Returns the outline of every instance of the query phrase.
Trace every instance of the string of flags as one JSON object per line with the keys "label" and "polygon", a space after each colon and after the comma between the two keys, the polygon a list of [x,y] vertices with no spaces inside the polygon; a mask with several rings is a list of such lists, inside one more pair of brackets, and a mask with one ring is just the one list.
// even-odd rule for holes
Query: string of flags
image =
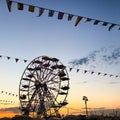
{"label": "string of flags", "polygon": [[[14,101],[10,99],[4,100],[6,99],[0,99],[0,104],[8,105],[15,104],[17,103],[18,105],[18,101]],[[1,91],[1,93],[0,91],[1,95],[7,95],[12,97],[16,97],[17,98],[18,96],[19,95],[15,94],[5,91]]]}
{"label": "string of flags", "polygon": [[7,105],[10,104],[16,104],[17,103],[18,105],[18,101],[5,100],[2,100],[1,98],[0,103],[1,104]]}
{"label": "string of flags", "polygon": [[62,20],[65,15],[67,15],[68,22],[69,21],[70,21],[74,18],[72,17],[76,17],[76,22],[75,20],[74,26],[76,26],[83,20],[86,22],[84,23],[89,22],[93,22],[93,25],[97,25],[101,23],[102,26],[108,26],[108,31],[109,31],[114,27],[118,27],[118,30],[120,30],[120,24],[113,23],[101,20],[96,19],[83,16],[81,16],[69,13],[66,13],[62,11],[59,11],[50,9],[37,6],[30,5],[25,3],[22,3],[11,0],[6,0],[7,6],[10,13],[12,9],[12,3],[16,3],[17,5],[17,9],[20,10],[24,10],[24,6],[27,6],[28,7],[28,11],[31,12],[35,12],[36,7],[38,10],[38,16],[36,17],[40,17],[44,12],[44,11],[48,11],[48,17],[53,17],[56,12],[58,16],[57,15],[58,20]]}
{"label": "string of flags", "polygon": [[[92,70],[88,70],[80,69],[75,69],[77,73],[80,71],[81,71],[85,74],[88,73],[92,75],[95,74],[105,76],[113,77],[117,78],[120,77],[120,75],[116,75],[105,73],[100,72],[96,72]],[[75,68],[70,67],[69,69],[69,73],[70,72]]]}
{"label": "string of flags", "polygon": [[9,95],[13,97],[18,97],[18,95],[8,92],[4,91],[1,91],[1,94],[5,95]]}
{"label": "string of flags", "polygon": [[[80,69],[76,68],[78,69],[71,67],[67,67],[69,70],[69,72],[72,72],[73,69],[75,69],[77,73],[81,71],[85,74],[88,73],[92,75],[94,74],[106,76],[113,77],[117,78],[120,77],[120,75],[116,75],[105,73],[100,72],[96,72],[92,70],[86,70]],[[16,58],[8,56],[0,55],[0,58],[4,58],[3,57],[7,59],[7,60],[14,59],[14,60],[17,64],[19,61],[23,61],[24,63],[29,62],[31,61],[29,60],[18,58]]]}
{"label": "string of flags", "polygon": [[0,58],[6,58],[7,60],[14,59],[16,63],[21,60],[22,61],[25,63],[29,61],[29,60],[17,58],[7,56],[1,55],[0,54]]}

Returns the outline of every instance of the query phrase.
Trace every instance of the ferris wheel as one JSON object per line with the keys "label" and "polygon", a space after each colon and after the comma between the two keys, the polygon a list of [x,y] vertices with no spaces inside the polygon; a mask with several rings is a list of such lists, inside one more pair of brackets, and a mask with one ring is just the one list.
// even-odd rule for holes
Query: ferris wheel
{"label": "ferris wheel", "polygon": [[68,94],[69,88],[69,77],[66,68],[59,60],[59,59],[46,56],[40,56],[31,61],[25,69],[22,75],[19,86],[19,96],[21,108],[21,110],[23,113],[23,114],[28,116],[31,115],[35,115],[43,117],[56,116],[60,116],[59,111],[60,108],[68,104],[67,100],[66,99]]}

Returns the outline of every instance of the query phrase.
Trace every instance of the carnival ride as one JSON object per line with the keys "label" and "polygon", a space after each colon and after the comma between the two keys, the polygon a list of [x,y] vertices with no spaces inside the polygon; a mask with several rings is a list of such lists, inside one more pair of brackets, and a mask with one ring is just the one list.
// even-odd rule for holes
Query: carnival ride
{"label": "carnival ride", "polygon": [[45,118],[47,117],[54,116],[60,117],[59,110],[62,107],[68,104],[67,100],[66,99],[68,95],[69,87],[69,77],[66,68],[59,60],[59,59],[46,56],[40,56],[31,61],[25,69],[22,75],[19,86],[19,90],[20,108],[23,114],[24,115],[28,116],[35,115]]}

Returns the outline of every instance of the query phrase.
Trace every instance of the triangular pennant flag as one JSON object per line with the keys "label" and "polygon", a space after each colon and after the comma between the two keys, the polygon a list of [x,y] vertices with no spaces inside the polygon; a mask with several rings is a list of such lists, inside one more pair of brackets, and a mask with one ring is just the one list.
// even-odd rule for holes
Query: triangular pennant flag
{"label": "triangular pennant flag", "polygon": [[84,70],[84,73],[87,73],[87,70]]}
{"label": "triangular pennant flag", "polygon": [[8,61],[10,58],[8,55],[7,57]]}
{"label": "triangular pennant flag", "polygon": [[114,77],[118,77],[118,75],[117,75]]}
{"label": "triangular pennant flag", "polygon": [[24,63],[28,62],[26,61],[28,60],[24,60]]}
{"label": "triangular pennant flag", "polygon": [[89,22],[93,20],[90,18],[86,18],[86,21],[84,22]]}
{"label": "triangular pennant flag", "polygon": [[54,11],[53,10],[49,10],[48,17],[52,17],[54,15]]}
{"label": "triangular pennant flag", "polygon": [[111,78],[113,75],[110,75]]}
{"label": "triangular pennant flag", "polygon": [[7,6],[10,13],[11,11],[12,1],[8,0],[6,0]]}
{"label": "triangular pennant flag", "polygon": [[39,13],[38,17],[42,15],[44,12],[44,8],[39,8]]}
{"label": "triangular pennant flag", "polygon": [[104,23],[101,25],[106,26],[109,24],[107,22],[102,22]]}
{"label": "triangular pennant flag", "polygon": [[75,26],[77,26],[80,21],[81,21],[83,17],[79,16],[78,16],[75,23]]}
{"label": "triangular pennant flag", "polygon": [[97,20],[94,20],[96,21],[92,24],[96,25],[101,21]]}
{"label": "triangular pennant flag", "polygon": [[15,61],[18,62],[20,60],[17,58],[15,58]]}
{"label": "triangular pennant flag", "polygon": [[72,71],[72,68],[70,68],[69,71]]}
{"label": "triangular pennant flag", "polygon": [[18,9],[19,10],[23,10],[24,8],[24,7],[23,3],[17,3]]}
{"label": "triangular pennant flag", "polygon": [[116,24],[111,24],[108,30],[110,31]]}
{"label": "triangular pennant flag", "polygon": [[68,21],[71,21],[74,15],[70,14],[68,14]]}
{"label": "triangular pennant flag", "polygon": [[61,20],[63,18],[64,14],[63,12],[59,12],[58,15],[58,19]]}
{"label": "triangular pennant flag", "polygon": [[102,73],[98,72],[98,76],[99,75]]}
{"label": "triangular pennant flag", "polygon": [[95,72],[93,71],[90,73],[93,74]]}
{"label": "triangular pennant flag", "polygon": [[104,76],[108,75],[106,74],[106,73],[102,75]]}
{"label": "triangular pennant flag", "polygon": [[28,11],[30,12],[34,12],[35,7],[31,5],[29,5],[29,7]]}
{"label": "triangular pennant flag", "polygon": [[77,69],[77,72],[79,72],[79,69]]}

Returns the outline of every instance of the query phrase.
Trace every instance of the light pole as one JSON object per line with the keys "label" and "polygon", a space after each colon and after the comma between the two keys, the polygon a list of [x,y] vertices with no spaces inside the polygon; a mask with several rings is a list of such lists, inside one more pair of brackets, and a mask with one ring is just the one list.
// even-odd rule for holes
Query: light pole
{"label": "light pole", "polygon": [[85,96],[83,96],[83,101],[84,99],[85,103],[86,114],[87,118],[88,116],[87,104],[88,98]]}

